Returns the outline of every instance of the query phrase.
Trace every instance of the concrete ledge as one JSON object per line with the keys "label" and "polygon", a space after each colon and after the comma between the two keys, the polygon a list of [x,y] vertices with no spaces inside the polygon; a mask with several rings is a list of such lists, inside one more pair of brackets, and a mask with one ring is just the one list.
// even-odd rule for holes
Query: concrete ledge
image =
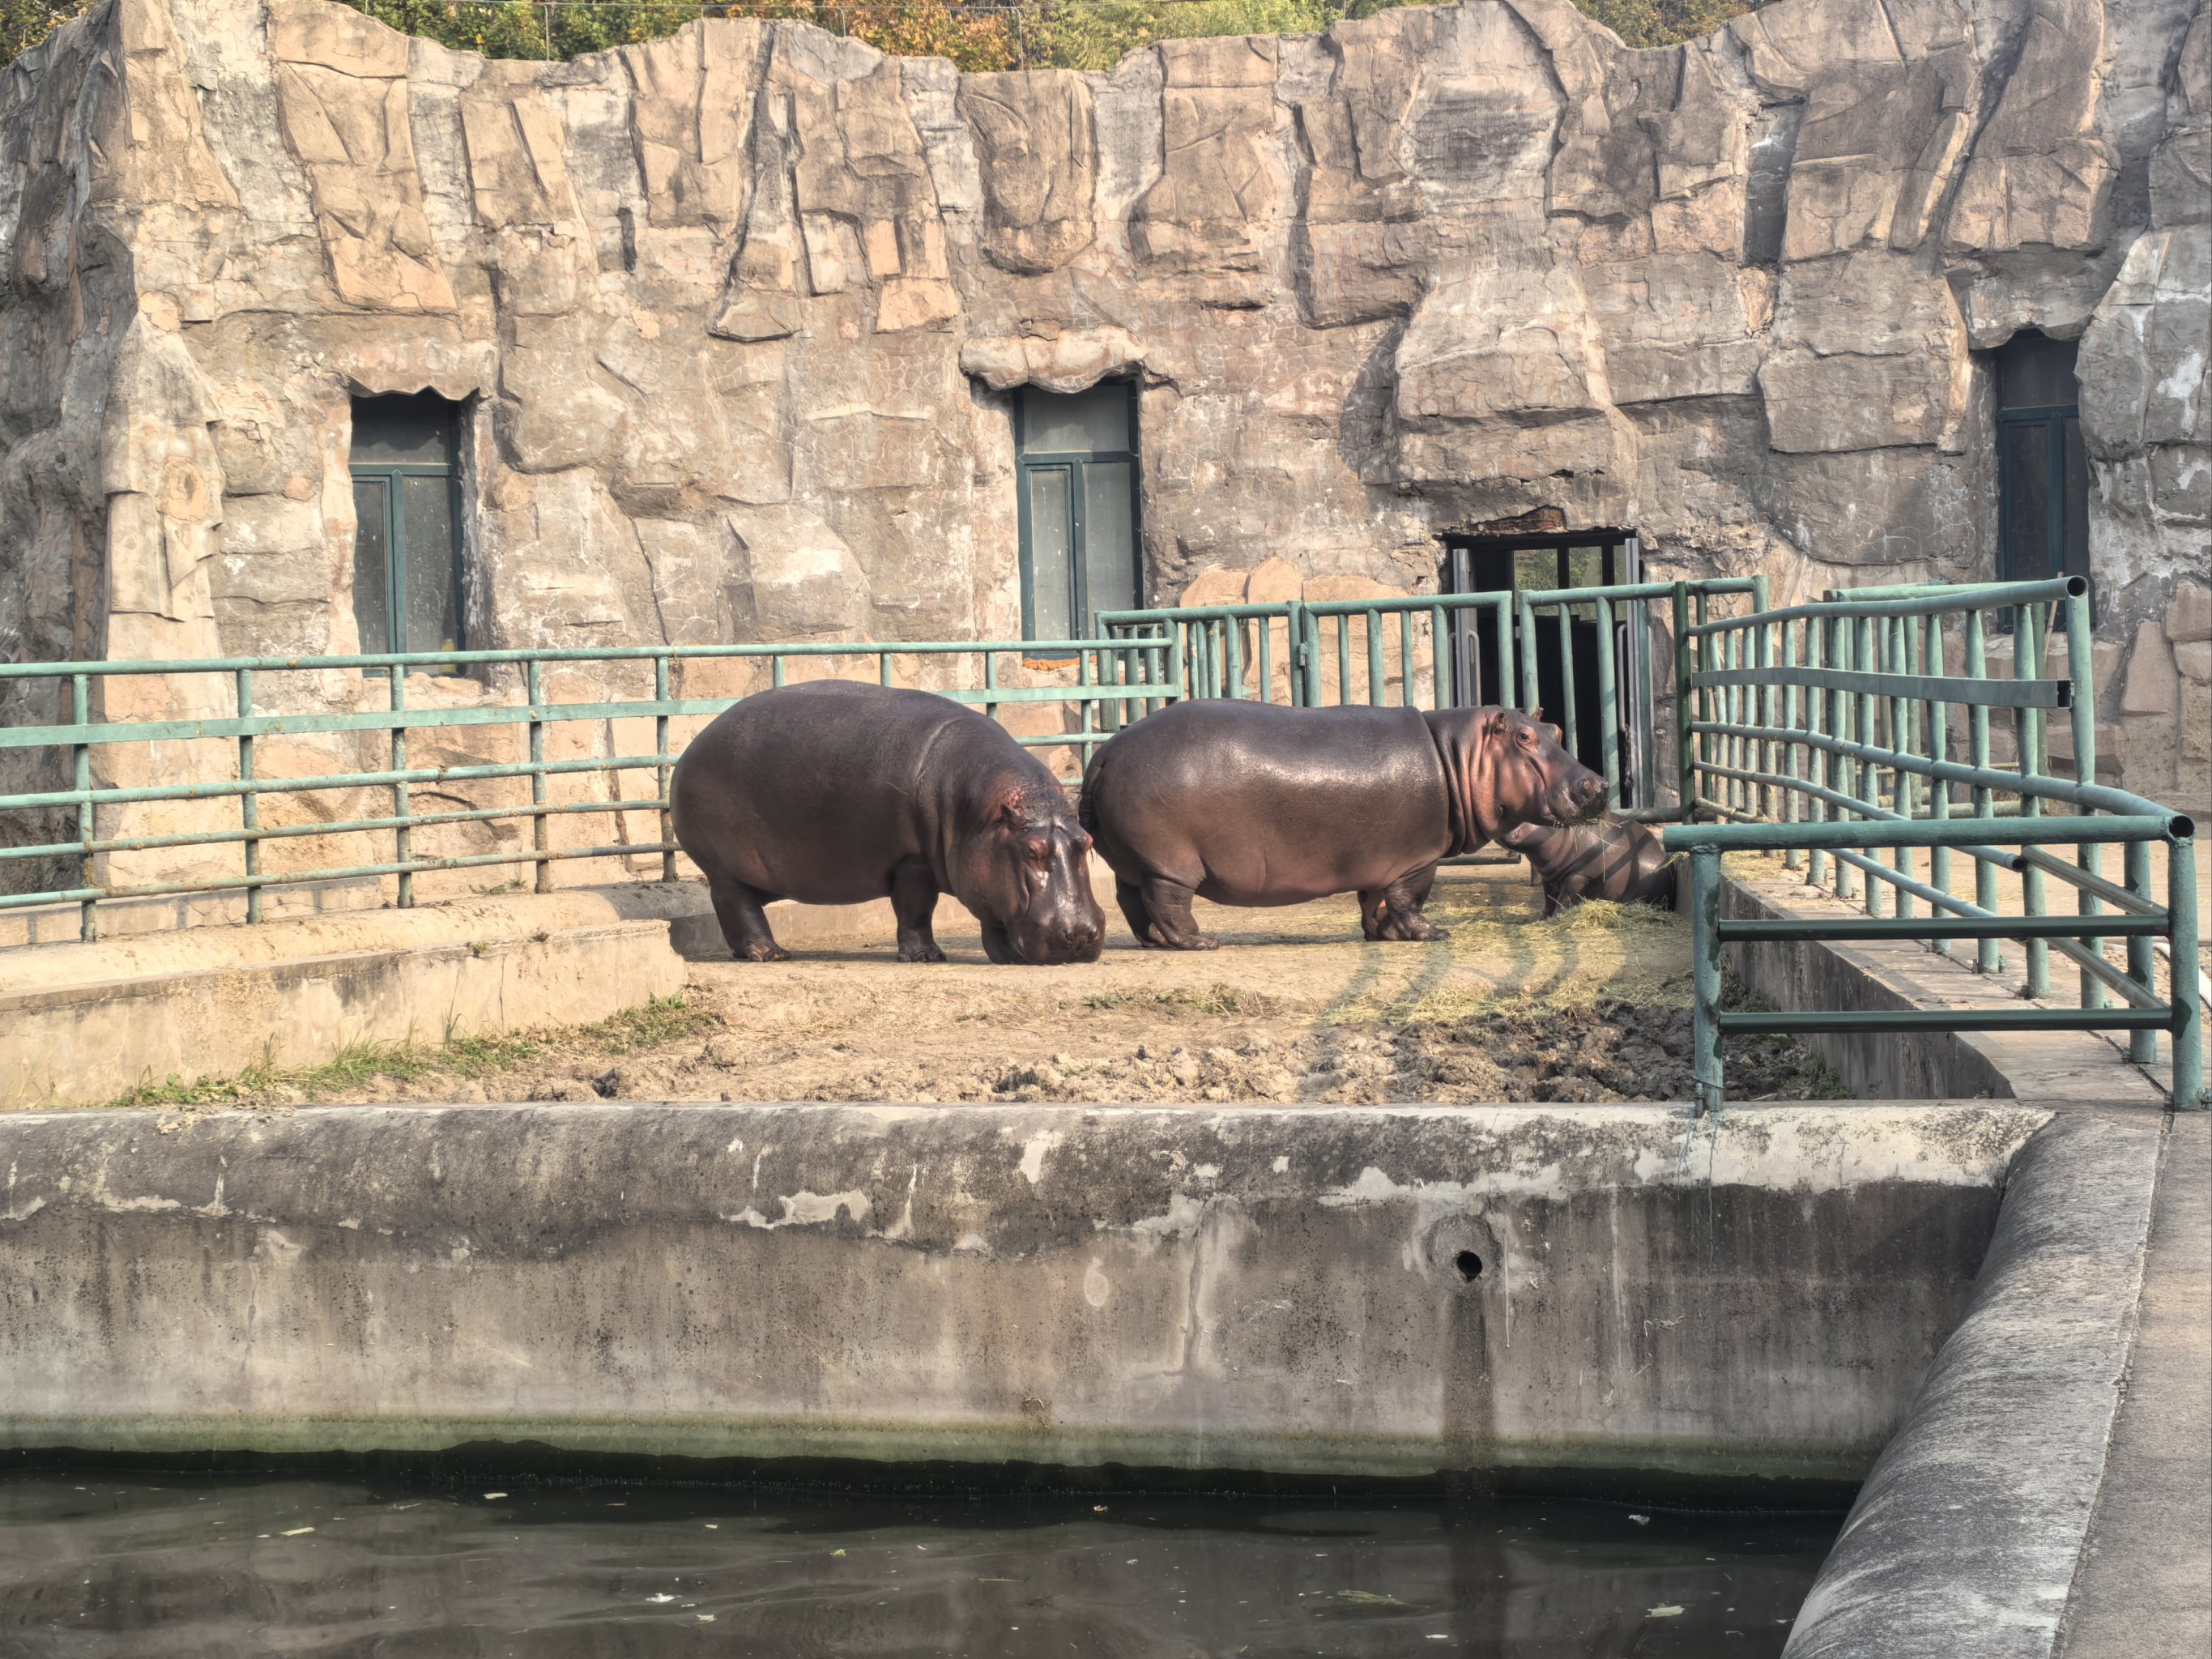
{"label": "concrete ledge", "polygon": [[2129,1353],[2156,1178],[2162,1119],[2142,1116],[2058,1118],[2040,1131],[2017,1158],[1983,1273],[1963,1322],[1944,1346],[1904,1426],[1877,1463],[1796,1622],[1784,1659],[1885,1659],[1896,1655],[1943,1655],[1957,1659],[2038,1659],[2051,1652],[2098,1497]]}
{"label": "concrete ledge", "polygon": [[1252,1471],[1316,1481],[1537,1470],[1579,1472],[1647,1491],[1671,1481],[1856,1480],[1891,1435],[1966,1303],[2011,1158],[2045,1116],[2014,1106],[1783,1107],[1700,1122],[1669,1108],[1138,1108],[744,1106],[365,1107],[158,1120],[150,1113],[20,1114],[1,1120],[0,1447],[98,1452],[424,1452],[484,1440],[702,1460],[846,1459]]}

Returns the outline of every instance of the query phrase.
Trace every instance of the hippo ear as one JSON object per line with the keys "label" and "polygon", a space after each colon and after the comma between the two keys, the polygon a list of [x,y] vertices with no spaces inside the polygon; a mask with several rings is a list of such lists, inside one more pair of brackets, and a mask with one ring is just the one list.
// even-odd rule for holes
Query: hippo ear
{"label": "hippo ear", "polygon": [[1528,711],[1530,719],[1540,723],[1544,720],[1544,708],[1540,704]]}

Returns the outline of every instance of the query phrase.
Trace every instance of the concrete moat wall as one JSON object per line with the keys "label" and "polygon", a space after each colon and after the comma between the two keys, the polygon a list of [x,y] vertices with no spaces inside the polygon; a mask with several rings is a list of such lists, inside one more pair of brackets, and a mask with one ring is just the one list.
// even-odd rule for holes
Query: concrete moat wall
{"label": "concrete moat wall", "polygon": [[337,1109],[168,1119],[109,1111],[0,1117],[0,1445],[104,1451],[422,1451],[483,1441],[761,1463],[817,1458],[1263,1472],[1288,1478],[1430,1477],[1449,1471],[1596,1472],[1614,1480],[1860,1479],[1897,1427],[1968,1300],[2013,1156],[2049,1115],[1989,1103],[1936,1108],[1770,1107],[1701,1123],[1662,1108],[586,1107]]}
{"label": "concrete moat wall", "polygon": [[[724,19],[574,64],[493,62],[408,37],[324,0],[110,0],[0,76],[0,658],[161,657],[354,650],[350,398],[428,388],[463,403],[464,594],[471,641],[500,647],[1018,634],[1013,395],[1127,377],[1139,385],[1143,590],[1150,599],[1334,598],[1434,587],[1438,530],[1552,507],[1571,526],[1633,526],[1659,574],[1769,571],[1779,600],[1852,581],[1995,574],[1995,349],[2026,330],[2078,341],[2091,563],[2100,592],[2101,752],[2134,788],[2202,805],[2212,787],[2212,402],[2203,392],[2212,248],[2212,29],[2202,0],[1785,0],[1688,46],[1633,52],[1561,0],[1494,0],[1388,12],[1316,36],[1169,41],[1103,73],[961,74],[789,24]],[[264,739],[263,774],[358,770],[374,738]],[[107,692],[109,715],[223,713],[220,678]],[[331,674],[264,678],[264,706],[352,708],[383,684]],[[158,757],[99,758],[109,781],[223,774],[228,746],[173,744]],[[512,757],[516,737],[417,733],[417,763]],[[417,853],[501,851],[517,831],[473,823],[418,836]],[[515,698],[514,685],[422,680],[410,702]],[[201,828],[212,806],[118,814],[118,827]],[[685,674],[691,696],[742,691],[753,678],[729,664]],[[490,786],[417,792],[417,810],[495,804]],[[598,751],[617,733],[561,726],[553,757]],[[138,880],[206,861],[190,850],[127,860]],[[552,675],[555,698],[644,682]]]}

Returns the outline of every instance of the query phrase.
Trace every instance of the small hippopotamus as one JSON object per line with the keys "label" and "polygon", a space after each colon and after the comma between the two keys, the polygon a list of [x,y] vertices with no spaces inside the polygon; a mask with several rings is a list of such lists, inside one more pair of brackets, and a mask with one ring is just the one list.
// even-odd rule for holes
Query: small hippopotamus
{"label": "small hippopotamus", "polygon": [[1670,910],[1675,906],[1675,858],[1668,855],[1659,838],[1635,822],[1609,814],[1589,822],[1561,825],[1529,823],[1507,830],[1497,838],[1502,844],[1527,858],[1543,887],[1545,917],[1589,898],[1643,903]]}
{"label": "small hippopotamus", "polygon": [[776,896],[824,905],[890,897],[901,962],[943,962],[931,925],[939,893],[949,891],[979,918],[985,951],[993,963],[1061,963],[1096,960],[1103,944],[1104,916],[1092,891],[1086,857],[1091,843],[1050,771],[994,720],[935,694],[823,680],[756,693],[722,713],[690,743],[675,765],[670,797],[677,841],[704,872],[720,929],[738,958],[764,962],[788,959],[772,935],[762,906]]}
{"label": "small hippopotamus", "polygon": [[1511,709],[1492,707],[1435,711],[1370,706],[1300,708],[1232,700],[1200,700],[1176,703],[1130,726],[1101,746],[1087,771],[1079,817],[1116,877],[1116,899],[1139,943],[1160,948],[1211,949],[1218,942],[1195,928],[1191,907],[1194,895],[1231,906],[1286,906],[1345,891],[1358,893],[1364,936],[1372,940],[1424,940],[1443,936],[1420,912],[1441,859],[1473,850],[1517,823],[1572,822],[1601,807],[1607,786],[1562,748],[1547,727]]}

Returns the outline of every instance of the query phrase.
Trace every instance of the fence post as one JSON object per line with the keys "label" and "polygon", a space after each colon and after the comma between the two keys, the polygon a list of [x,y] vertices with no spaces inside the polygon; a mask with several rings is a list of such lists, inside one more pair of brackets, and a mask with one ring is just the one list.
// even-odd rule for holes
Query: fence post
{"label": "fence post", "polygon": [[[404,781],[395,781],[393,787],[393,816],[398,822],[395,827],[395,861],[404,866],[411,860],[411,836],[407,822],[411,815],[410,790]],[[405,708],[404,667],[395,664],[389,667],[389,706],[396,714]],[[408,748],[405,729],[396,724],[391,732],[391,768],[395,773],[405,770]],[[413,907],[412,872],[403,867],[398,875],[398,903],[400,908]]]}
{"label": "fence post", "polygon": [[[2018,606],[2014,677],[2016,681],[2045,678],[2045,644],[2043,607],[2039,604]],[[2015,724],[2022,779],[2038,776],[2045,770],[2039,711],[2023,708],[2018,711]],[[2049,946],[2045,939],[2030,939],[2024,945],[2027,966],[2025,992],[2031,999],[2050,995]],[[2038,918],[2045,913],[2045,884],[2043,872],[2031,864],[2021,873],[2024,915]],[[2023,792],[2019,810],[2023,819],[2042,816],[2041,798]],[[2101,986],[2095,988],[2096,1000],[2092,1000],[2094,982],[2085,972],[2082,977],[2081,1006],[2093,1007],[2101,1004]],[[2094,949],[2094,941],[2084,941],[2084,947]],[[2083,896],[2084,909],[2092,902]]]}
{"label": "fence post", "polygon": [[546,780],[544,771],[544,723],[541,714],[542,664],[533,658],[525,664],[526,696],[527,705],[528,757],[531,766],[532,841],[535,868],[533,891],[544,894],[552,891],[549,852]]}
{"label": "fence post", "polygon": [[[78,860],[80,887],[94,888],[96,855],[91,849],[96,837],[97,811],[93,802],[89,742],[80,740],[73,744],[73,786],[80,796],[76,814],[77,834],[81,849]],[[89,675],[82,673],[72,676],[71,696],[72,722],[81,729],[89,726]],[[88,896],[80,900],[80,939],[86,943],[97,941],[96,898]]]}
{"label": "fence post", "polygon": [[[246,889],[246,921],[251,924],[262,921],[262,894],[260,885],[252,879],[259,875],[258,792],[247,788],[240,796],[245,875],[249,878]],[[237,712],[241,720],[251,716],[253,695],[253,676],[251,669],[240,669],[234,675]],[[254,738],[247,732],[238,738],[239,778],[241,783],[252,783],[255,775]]]}
{"label": "fence post", "polygon": [[658,811],[659,839],[663,845],[661,880],[671,883],[677,878],[672,804],[672,771],[668,754],[669,720],[667,706],[671,700],[671,659],[665,654],[654,657],[654,696],[660,708],[655,717],[656,793],[660,804]]}
{"label": "fence post", "polygon": [[[1928,751],[1931,759],[1942,763],[1950,758],[1948,738],[1948,704],[1937,697],[1928,703]],[[1925,620],[1923,656],[1929,675],[1936,678],[1947,677],[1946,654],[1941,613],[1931,612]],[[1937,845],[1930,853],[1930,886],[1947,894],[1950,892],[1950,848]],[[1929,817],[1933,822],[1942,823],[1951,816],[1951,784],[1935,779],[1929,784]],[[1947,957],[1956,955],[1952,940],[1932,940],[1930,948]]]}
{"label": "fence post", "polygon": [[1607,787],[1608,807],[1618,811],[1623,805],[1621,783],[1621,758],[1620,751],[1620,717],[1612,603],[1602,595],[1596,599],[1598,703],[1602,769]]}
{"label": "fence post", "polygon": [[1723,1064],[1717,1015],[1722,977],[1717,910],[1719,894],[1720,856],[1717,850],[1701,849],[1691,853],[1693,942],[1693,1069],[1696,1112],[1701,1115],[1719,1110],[1723,1097]]}
{"label": "fence post", "polygon": [[[1785,732],[1796,731],[1801,715],[1800,688],[1793,685],[1784,688],[1781,694],[1782,713],[1779,728]],[[1797,637],[1795,623],[1780,623],[1782,667],[1794,670],[1797,665]],[[1799,745],[1785,739],[1780,745],[1780,761],[1783,775],[1793,783],[1799,778]],[[1796,788],[1785,787],[1783,792],[1788,822],[1802,822],[1804,813],[1802,794]],[[1794,846],[1784,850],[1784,868],[1797,871],[1804,867],[1805,852]]]}
{"label": "fence post", "polygon": [[1673,608],[1675,658],[1678,800],[1684,822],[1695,821],[1694,763],[1691,727],[1693,705],[1690,684],[1691,650],[1687,582],[1679,580],[1673,584]]}
{"label": "fence post", "polygon": [[1322,702],[1318,623],[1312,611],[1300,601],[1292,601],[1296,605],[1298,626],[1300,678],[1304,689],[1304,707],[1321,707]]}
{"label": "fence post", "polygon": [[2192,981],[2198,958],[2199,938],[2193,840],[2179,840],[2169,843],[2167,896],[2172,1013],[2172,1103],[2176,1109],[2195,1109],[2206,1106],[2203,1061],[2203,1010],[2198,986]]}
{"label": "fence post", "polygon": [[[1963,648],[1966,677],[1975,681],[1987,680],[1984,610],[1978,607],[1967,611]],[[1975,703],[1969,708],[1969,757],[1972,768],[1986,773],[1991,762],[1990,711],[1987,704]],[[1979,908],[1994,914],[1998,908],[1996,869],[1986,858],[1975,859],[1975,902]],[[1996,940],[1985,938],[1977,945],[1976,971],[1987,975],[1997,973],[2003,963]],[[1983,820],[1995,817],[1994,794],[1990,789],[1976,785],[1972,791],[1973,816]]]}
{"label": "fence post", "polygon": [[[2070,712],[2076,786],[2094,785],[2097,763],[2095,726],[2097,692],[2094,678],[2093,641],[2088,616],[2088,602],[2086,592],[2067,597],[2069,678],[2072,684]],[[2093,842],[2077,846],[2078,867],[2092,876],[2101,874],[2100,847]],[[2082,1006],[2103,1006],[2106,1000],[2103,988],[2086,971],[2081,976]],[[2104,904],[2086,890],[2077,889],[2078,915],[2092,915],[2102,913]],[[2101,940],[2085,938],[2082,947],[2093,954],[2101,953]]]}

